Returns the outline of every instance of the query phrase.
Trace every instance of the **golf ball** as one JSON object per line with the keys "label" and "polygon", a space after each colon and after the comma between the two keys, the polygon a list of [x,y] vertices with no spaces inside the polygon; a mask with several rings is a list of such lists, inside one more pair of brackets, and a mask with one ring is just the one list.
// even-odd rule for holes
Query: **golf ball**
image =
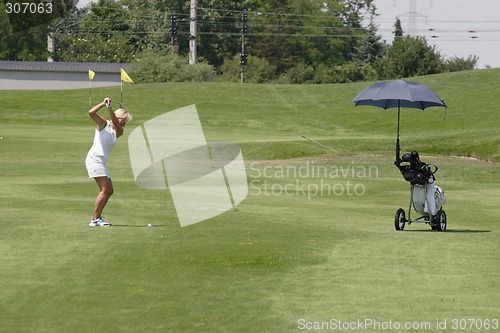
{"label": "golf ball", "polygon": [[148,224],[148,227],[152,227],[152,224]]}

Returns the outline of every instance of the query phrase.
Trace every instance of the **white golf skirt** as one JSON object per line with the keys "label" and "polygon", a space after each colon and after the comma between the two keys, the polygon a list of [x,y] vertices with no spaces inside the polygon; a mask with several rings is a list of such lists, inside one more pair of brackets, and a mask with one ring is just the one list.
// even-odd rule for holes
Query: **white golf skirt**
{"label": "white golf skirt", "polygon": [[104,177],[111,178],[110,173],[107,167],[105,158],[104,157],[98,156],[87,156],[85,163],[89,178]]}

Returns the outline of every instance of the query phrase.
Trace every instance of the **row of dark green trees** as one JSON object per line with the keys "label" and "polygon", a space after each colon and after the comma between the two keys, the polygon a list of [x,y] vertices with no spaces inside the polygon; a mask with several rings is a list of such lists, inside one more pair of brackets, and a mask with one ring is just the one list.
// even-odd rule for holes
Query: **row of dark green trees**
{"label": "row of dark green trees", "polygon": [[[190,0],[100,0],[82,9],[74,9],[48,26],[43,25],[24,31],[14,33],[6,23],[0,26],[0,60],[45,60],[49,55],[47,51],[47,34],[52,33],[55,39],[55,51],[51,56],[57,61],[106,62],[132,63],[131,70],[136,82],[200,81],[210,78],[220,81],[239,81],[241,70],[242,38],[249,58],[245,65],[245,81],[256,83],[272,82],[279,83],[333,83],[396,78],[472,69],[477,65],[477,57],[461,58],[445,58],[422,37],[405,35],[398,19],[394,25],[394,39],[390,45],[382,41],[374,21],[378,11],[372,0],[197,0],[196,37],[190,33]],[[189,41],[195,37],[197,46],[197,65],[188,65]],[[0,20],[7,22],[7,17],[2,10]]]}

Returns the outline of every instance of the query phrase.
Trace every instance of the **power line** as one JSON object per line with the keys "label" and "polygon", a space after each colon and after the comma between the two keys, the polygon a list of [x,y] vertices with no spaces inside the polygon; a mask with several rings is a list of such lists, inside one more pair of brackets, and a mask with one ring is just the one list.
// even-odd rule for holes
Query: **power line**
{"label": "power line", "polygon": [[[269,37],[267,36],[306,38],[363,38],[368,36],[366,29],[353,27],[332,25],[332,17],[341,18],[337,15],[329,15],[325,12],[325,19],[312,14],[300,14],[273,12],[265,12],[247,11],[252,23],[247,35],[257,37]],[[158,25],[158,29],[136,30],[101,30],[80,28],[64,32],[77,35],[81,34],[110,35],[120,34],[125,35],[162,35],[168,33],[166,28],[171,28],[167,18],[169,13],[156,12],[163,17],[152,18],[155,13],[146,16],[140,14],[132,19],[106,19],[102,20],[84,19],[77,20],[73,19],[66,19],[65,22],[69,24],[93,24],[97,23],[113,25],[123,24],[133,26]],[[237,10],[199,7],[201,19],[197,19],[198,29],[198,35],[206,35],[237,36],[241,27],[237,16],[242,14],[244,10]],[[500,32],[500,29],[475,29],[473,37],[470,35],[471,31],[455,28],[442,28],[438,29],[416,29],[415,34],[433,34],[426,37],[443,41],[448,40],[461,41],[475,39],[494,41],[498,38],[481,39],[483,34]],[[188,30],[189,14],[176,13],[178,33],[182,36],[189,36]],[[467,20],[430,20],[426,23],[436,24],[445,22],[449,24],[472,23],[483,23],[487,22],[500,23],[500,20],[483,21]],[[215,13],[222,13],[213,20],[207,20],[207,13]],[[392,32],[392,29],[378,29],[376,33]],[[285,18],[282,23],[276,23],[277,17]],[[454,37],[456,33],[465,35]]]}

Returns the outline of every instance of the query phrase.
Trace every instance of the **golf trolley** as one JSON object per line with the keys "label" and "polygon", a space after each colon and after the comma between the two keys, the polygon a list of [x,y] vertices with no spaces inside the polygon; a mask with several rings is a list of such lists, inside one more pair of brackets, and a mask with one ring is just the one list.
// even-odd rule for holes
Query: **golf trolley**
{"label": "golf trolley", "polygon": [[[395,164],[399,169],[405,180],[410,183],[410,201],[407,219],[403,208],[399,208],[395,215],[395,229],[399,231],[404,229],[406,223],[410,224],[415,222],[419,222],[429,224],[432,230],[441,231],[445,231],[447,226],[447,218],[442,206],[446,201],[443,190],[439,187],[435,185],[435,179],[434,174],[438,171],[438,167],[432,164],[427,164],[420,161],[418,152],[414,151],[403,155],[401,159],[397,158]],[[416,213],[422,214],[419,218],[412,219],[411,214],[412,206]]]}

